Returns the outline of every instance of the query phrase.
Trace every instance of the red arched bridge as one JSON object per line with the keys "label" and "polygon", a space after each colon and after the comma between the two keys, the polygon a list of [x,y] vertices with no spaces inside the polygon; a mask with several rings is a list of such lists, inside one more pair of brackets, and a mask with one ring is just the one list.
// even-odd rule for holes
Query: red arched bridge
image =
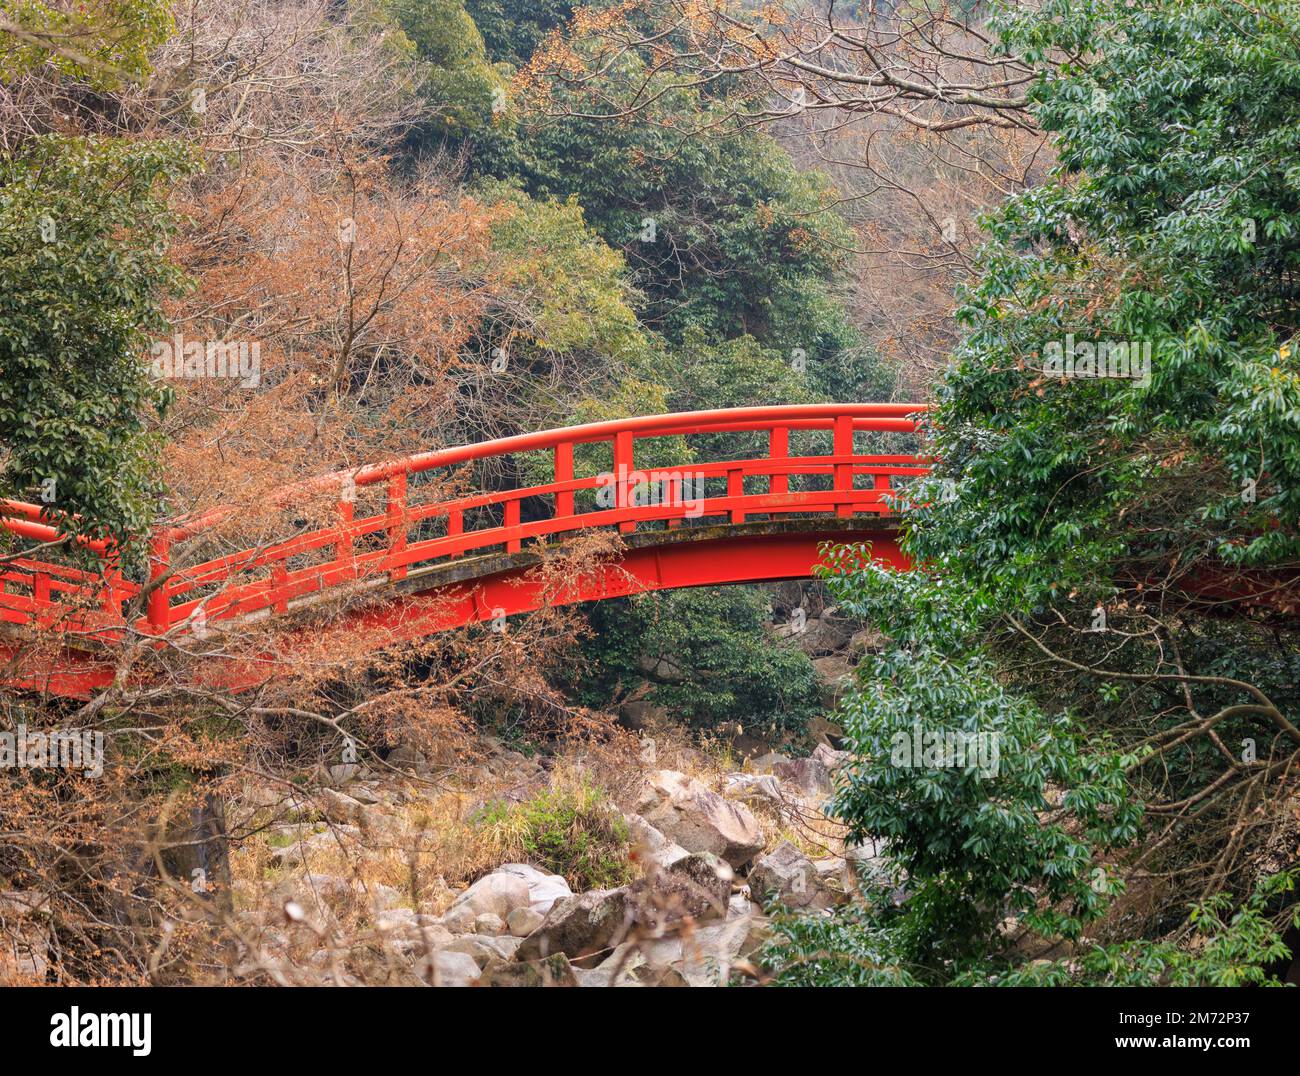
{"label": "red arched bridge", "polygon": [[[688,412],[588,424],[439,450],[322,477],[285,494],[286,507],[322,494],[337,498],[332,519],[286,539],[203,560],[192,552],[232,508],[160,526],[152,535],[147,577],[128,579],[105,543],[83,542],[101,557],[98,572],[45,558],[40,546],[62,537],[38,506],[0,501],[0,525],[34,549],[0,564],[0,622],[19,632],[25,627],[56,628],[67,641],[56,657],[30,657],[18,640],[0,638],[0,679],[12,685],[78,696],[112,681],[111,646],[132,634],[148,642],[236,626],[241,619],[291,614],[333,596],[372,595],[372,601],[340,605],[331,631],[381,626],[392,641],[536,609],[542,604],[587,601],[658,589],[809,577],[827,540],[871,542],[874,557],[903,568],[889,501],[900,484],[929,470],[921,455],[857,452],[854,435],[914,434],[920,404],[824,404]],[[597,528],[622,534],[619,557],[549,588],[536,573],[542,546]],[[471,464],[503,474],[532,474],[546,460],[542,481],[514,480],[508,488],[421,502],[422,477]],[[651,466],[686,436],[744,434],[752,450],[730,458]],[[358,518],[361,503],[378,509]]]}

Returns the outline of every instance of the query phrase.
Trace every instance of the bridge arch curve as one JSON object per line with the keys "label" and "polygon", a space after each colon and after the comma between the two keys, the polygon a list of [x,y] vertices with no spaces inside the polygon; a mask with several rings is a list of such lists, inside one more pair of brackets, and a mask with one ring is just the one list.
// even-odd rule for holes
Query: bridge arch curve
{"label": "bridge arch curve", "polygon": [[[929,471],[928,460],[917,454],[858,451],[858,434],[915,434],[922,406],[913,404],[821,404],[703,411],[639,417],[550,430],[436,451],[325,475],[286,492],[285,500],[337,493],[337,520],[274,543],[196,562],[186,551],[233,508],[166,523],[152,533],[148,582],[125,580],[103,542],[98,576],[51,560],[19,558],[3,566],[0,623],[21,628],[60,623],[80,640],[112,647],[127,631],[158,638],[185,632],[198,617],[205,623],[278,616],[357,589],[373,592],[371,607],[347,612],[332,630],[377,623],[406,638],[537,608],[543,599],[534,572],[541,549],[586,530],[609,529],[621,535],[621,554],[591,578],[577,581],[561,602],[585,601],[675,587],[777,580],[810,576],[825,541],[869,541],[877,558],[905,568],[896,540],[892,499],[902,484]],[[504,490],[487,490],[447,500],[420,501],[418,477],[426,472],[531,452],[550,453],[550,480]],[[755,434],[763,449],[739,458],[703,459],[666,467],[639,467],[649,440],[724,433]],[[60,533],[37,505],[0,503],[0,525],[27,542],[50,541]],[[105,675],[82,655],[44,673],[44,687],[57,693],[83,694]],[[613,467],[607,472],[579,474],[576,456],[587,446],[604,444]],[[384,510],[356,519],[357,491],[378,486]],[[822,431],[831,451],[811,451],[791,442],[805,431]],[[33,670],[8,682],[33,683]]]}

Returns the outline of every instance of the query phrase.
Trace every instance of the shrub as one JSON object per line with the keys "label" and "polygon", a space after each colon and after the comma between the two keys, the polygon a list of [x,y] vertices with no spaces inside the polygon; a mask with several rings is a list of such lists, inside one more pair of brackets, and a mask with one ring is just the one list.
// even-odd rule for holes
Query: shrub
{"label": "shrub", "polygon": [[562,876],[575,891],[616,887],[630,882],[635,874],[629,858],[631,839],[626,823],[601,790],[584,785],[546,790],[519,804],[492,803],[486,808],[479,825],[491,830],[490,838],[506,855],[524,859],[543,869]]}

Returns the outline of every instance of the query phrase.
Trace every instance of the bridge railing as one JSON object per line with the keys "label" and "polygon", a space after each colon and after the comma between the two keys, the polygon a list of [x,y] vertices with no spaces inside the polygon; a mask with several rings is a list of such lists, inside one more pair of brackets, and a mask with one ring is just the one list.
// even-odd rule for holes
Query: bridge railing
{"label": "bridge railing", "polygon": [[[788,514],[850,517],[859,513],[885,513],[898,480],[925,474],[928,462],[918,456],[856,453],[855,432],[914,433],[922,406],[907,404],[826,404],[702,411],[617,420],[539,432],[431,452],[323,476],[292,490],[285,501],[335,495],[334,520],[279,542],[190,564],[174,554],[184,543],[211,530],[230,509],[158,527],[151,538],[148,604],[137,629],[156,635],[201,615],[205,621],[288,611],[293,605],[345,587],[396,583],[451,558],[492,551],[519,553],[527,542],[550,540],[590,528],[615,528],[624,534],[653,525],[675,528],[718,519],[733,523]],[[99,543],[105,566],[100,576],[33,557],[4,565],[0,621],[42,624],[62,615],[93,635],[120,633],[125,603],[139,598],[143,585],[122,578],[107,547]],[[538,452],[550,453],[550,481],[423,503],[412,496],[412,477],[438,469]],[[766,452],[746,458],[693,462],[664,467],[638,467],[638,448],[655,439],[733,432],[765,433]],[[58,537],[34,505],[0,504],[0,526],[28,540],[49,541]],[[574,461],[581,446],[606,444],[612,470],[578,476]],[[829,431],[830,453],[791,455],[792,431]],[[356,519],[356,506],[370,488],[379,493],[382,510]],[[791,488],[795,476],[825,476],[816,488]]]}

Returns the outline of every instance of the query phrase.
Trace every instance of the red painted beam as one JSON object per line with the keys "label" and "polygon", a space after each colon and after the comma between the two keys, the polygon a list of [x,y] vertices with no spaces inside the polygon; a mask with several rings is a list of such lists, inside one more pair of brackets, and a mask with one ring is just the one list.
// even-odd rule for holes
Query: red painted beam
{"label": "red painted beam", "polygon": [[[309,632],[314,644],[344,643],[350,639],[380,640],[379,649],[464,626],[535,611],[544,606],[560,606],[621,597],[658,590],[777,581],[812,577],[825,543],[870,542],[873,560],[901,571],[910,568],[910,562],[898,546],[896,530],[862,521],[862,529],[836,528],[765,531],[762,523],[733,528],[702,528],[698,537],[686,532],[660,532],[663,542],[654,541],[629,548],[616,560],[605,563],[557,593],[546,594],[537,570],[538,558],[529,554],[514,558],[518,562],[463,582],[438,582],[424,590],[421,578],[408,581],[410,592],[385,603],[348,613],[327,627]],[[273,659],[235,669],[225,666],[209,684],[216,689],[243,690],[269,679],[276,672]],[[484,557],[486,567],[512,559]],[[281,650],[293,650],[292,643],[282,643]],[[738,534],[712,532],[750,531]]]}
{"label": "red painted beam", "polygon": [[[485,557],[438,567],[407,579],[391,597],[366,607],[345,611],[326,628],[288,629],[278,643],[279,652],[293,652],[297,645],[327,650],[335,645],[359,653],[494,619],[528,613],[548,605],[559,606],[669,589],[775,581],[811,577],[825,542],[870,542],[874,559],[900,570],[910,567],[891,526],[863,518],[858,528],[831,525],[821,530],[812,520],[661,532],[632,536],[633,546],[556,593],[546,594],[538,572],[539,556],[530,553]],[[1,675],[13,686],[82,699],[111,684],[114,673],[110,651],[101,656],[65,651],[52,667],[47,657],[10,668]],[[271,655],[242,665],[215,661],[203,682],[210,688],[239,691],[257,686],[282,669]],[[20,655],[15,645],[0,642],[0,668]]]}

